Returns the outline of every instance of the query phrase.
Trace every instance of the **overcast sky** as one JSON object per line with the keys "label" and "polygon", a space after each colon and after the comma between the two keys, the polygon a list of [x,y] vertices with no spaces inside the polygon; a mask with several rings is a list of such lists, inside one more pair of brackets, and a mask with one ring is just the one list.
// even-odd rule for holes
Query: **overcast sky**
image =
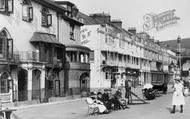
{"label": "overcast sky", "polygon": [[179,34],[182,38],[190,37],[190,0],[68,0],[74,3],[79,9],[82,12],[88,15],[92,13],[99,13],[103,12],[108,13],[110,14],[112,19],[121,19],[123,22],[123,28],[127,29],[130,27],[136,27],[138,32],[143,31],[144,18],[143,20],[143,15],[150,13],[158,14],[163,12],[169,10],[175,9],[175,15],[181,18],[178,22],[177,24],[170,26],[165,28],[160,31],[156,31],[155,29],[149,30],[148,33],[153,36],[157,40],[163,41],[167,40],[176,39]]}

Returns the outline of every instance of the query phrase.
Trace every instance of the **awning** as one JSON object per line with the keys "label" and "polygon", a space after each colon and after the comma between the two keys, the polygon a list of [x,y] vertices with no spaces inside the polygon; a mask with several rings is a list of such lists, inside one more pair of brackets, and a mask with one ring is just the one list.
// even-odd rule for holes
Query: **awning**
{"label": "awning", "polygon": [[58,41],[55,36],[55,35],[47,33],[39,32],[34,32],[34,33],[30,41],[31,42],[33,43],[38,42],[49,43],[51,44],[64,45]]}

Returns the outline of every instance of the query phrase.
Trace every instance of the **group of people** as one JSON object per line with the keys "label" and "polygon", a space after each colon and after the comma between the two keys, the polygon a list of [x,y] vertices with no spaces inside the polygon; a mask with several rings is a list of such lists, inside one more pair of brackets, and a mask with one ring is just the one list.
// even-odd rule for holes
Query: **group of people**
{"label": "group of people", "polygon": [[126,99],[122,97],[122,93],[121,88],[118,88],[116,92],[113,94],[111,93],[111,89],[104,89],[104,90],[103,94],[102,92],[98,92],[97,95],[95,92],[91,92],[90,94],[90,98],[92,99],[94,104],[98,107],[99,113],[106,113],[111,111],[112,110],[125,109],[130,107],[127,106],[127,102],[128,103]]}
{"label": "group of people", "polygon": [[90,97],[94,104],[95,105],[97,106],[100,113],[106,113],[111,111],[109,110],[113,110],[124,109],[129,108],[128,105],[128,103],[130,103],[129,99],[131,98],[132,99],[130,91],[131,91],[131,81],[128,79],[126,79],[125,82],[125,96],[122,96],[122,88],[118,88],[116,92],[113,94],[111,90],[112,89],[104,89],[104,90],[103,94],[102,92],[98,92],[97,95],[95,92],[91,92],[90,95]]}

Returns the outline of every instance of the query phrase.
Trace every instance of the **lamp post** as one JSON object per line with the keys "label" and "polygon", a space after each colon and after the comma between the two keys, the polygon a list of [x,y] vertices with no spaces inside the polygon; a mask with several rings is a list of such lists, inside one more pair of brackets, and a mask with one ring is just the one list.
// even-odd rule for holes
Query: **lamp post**
{"label": "lamp post", "polygon": [[181,79],[181,69],[182,71],[181,62],[181,38],[182,37],[178,36],[177,41],[178,50],[177,61],[179,62],[178,66],[180,74],[179,73]]}

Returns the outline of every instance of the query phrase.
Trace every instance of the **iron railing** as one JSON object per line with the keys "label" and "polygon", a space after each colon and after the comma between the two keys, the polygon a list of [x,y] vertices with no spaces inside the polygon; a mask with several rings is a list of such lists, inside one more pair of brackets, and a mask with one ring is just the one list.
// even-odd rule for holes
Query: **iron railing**
{"label": "iron railing", "polygon": [[21,61],[39,61],[40,57],[39,59],[39,53],[32,51],[18,51],[13,53],[16,54],[14,56],[15,58]]}

